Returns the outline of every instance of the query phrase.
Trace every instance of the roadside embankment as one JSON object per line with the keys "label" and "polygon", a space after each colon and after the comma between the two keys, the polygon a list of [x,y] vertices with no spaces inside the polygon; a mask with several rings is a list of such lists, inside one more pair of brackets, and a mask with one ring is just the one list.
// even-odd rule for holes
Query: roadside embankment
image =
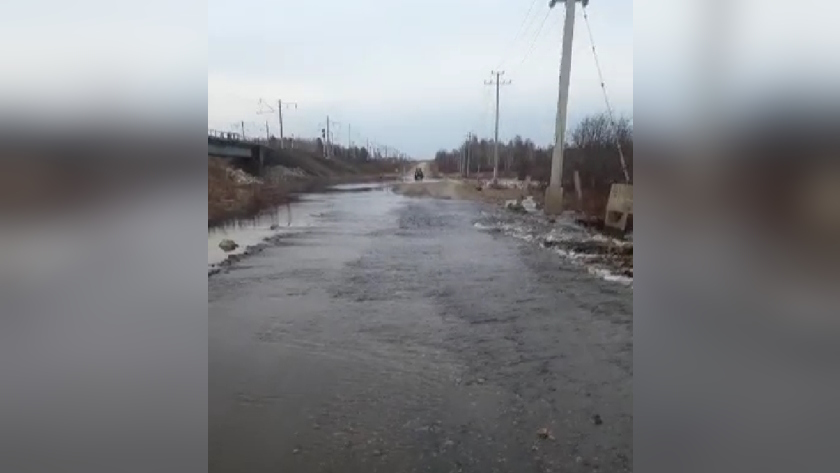
{"label": "roadside embankment", "polygon": [[321,176],[313,176],[300,172],[299,168],[284,168],[277,166],[269,170],[263,180],[251,175],[242,170],[229,165],[223,159],[211,158],[208,165],[208,225],[212,227],[233,219],[249,218],[269,209],[296,201],[298,194],[323,191],[334,185],[395,179],[393,175],[379,174],[375,175],[361,174]]}
{"label": "roadside embankment", "polygon": [[254,215],[261,210],[270,206],[292,202],[294,198],[291,186],[281,181],[269,183],[263,181],[231,167],[219,159],[210,159],[208,166],[208,224],[212,226],[233,218],[242,218]]}
{"label": "roadside embankment", "polygon": [[536,243],[559,254],[571,262],[585,266],[589,271],[606,279],[632,283],[633,273],[633,240],[613,238],[590,226],[580,225],[579,218],[571,218],[567,214],[560,218],[550,218],[537,210],[542,207],[543,193],[537,188],[521,183],[501,181],[497,186],[491,186],[487,182],[444,179],[439,181],[413,182],[400,183],[393,186],[394,192],[407,196],[480,201],[497,207],[498,211],[488,213],[476,226],[481,229],[501,232],[517,238]]}

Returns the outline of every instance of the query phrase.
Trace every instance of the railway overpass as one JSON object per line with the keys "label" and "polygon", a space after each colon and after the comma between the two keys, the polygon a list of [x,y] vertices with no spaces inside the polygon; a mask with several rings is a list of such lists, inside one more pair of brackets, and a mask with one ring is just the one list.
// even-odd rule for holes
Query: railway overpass
{"label": "railway overpass", "polygon": [[214,130],[208,130],[208,157],[219,157],[230,161],[256,175],[262,175],[267,155],[273,151],[263,142],[245,139],[239,133],[225,132],[221,132]]}

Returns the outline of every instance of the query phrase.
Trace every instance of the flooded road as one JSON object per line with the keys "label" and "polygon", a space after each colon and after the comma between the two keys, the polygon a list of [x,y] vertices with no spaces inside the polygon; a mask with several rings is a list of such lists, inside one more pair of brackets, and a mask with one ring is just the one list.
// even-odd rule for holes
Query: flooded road
{"label": "flooded road", "polygon": [[513,472],[632,471],[632,288],[595,277],[544,248],[501,234],[482,231],[475,225],[487,208],[472,202],[414,199],[379,191],[322,195],[307,202],[306,225],[278,236],[260,252],[236,262],[209,279],[209,463],[211,472]]}

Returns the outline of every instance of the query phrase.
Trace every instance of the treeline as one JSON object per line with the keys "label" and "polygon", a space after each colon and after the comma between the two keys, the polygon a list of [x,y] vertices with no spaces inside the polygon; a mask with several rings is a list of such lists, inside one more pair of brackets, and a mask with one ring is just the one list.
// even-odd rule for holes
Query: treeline
{"label": "treeline", "polygon": [[[570,132],[564,155],[563,188],[574,189],[574,171],[578,173],[583,188],[609,192],[610,185],[615,182],[625,182],[617,145],[621,145],[632,183],[633,132],[630,120],[622,117],[613,128],[607,114],[597,114],[585,118]],[[506,143],[499,142],[499,176],[523,179],[527,177],[545,183],[549,181],[553,146],[538,146],[531,140],[517,136]],[[473,136],[472,141],[465,140],[460,147],[449,151],[441,150],[436,153],[435,161],[438,171],[446,173],[457,173],[461,171],[462,156],[469,156],[469,175],[492,175],[493,169],[494,143],[492,139],[479,139]]]}

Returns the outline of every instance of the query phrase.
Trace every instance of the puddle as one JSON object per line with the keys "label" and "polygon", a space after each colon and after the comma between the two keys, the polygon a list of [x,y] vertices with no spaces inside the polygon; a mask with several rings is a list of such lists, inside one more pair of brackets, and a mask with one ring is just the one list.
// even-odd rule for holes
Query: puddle
{"label": "puddle", "polygon": [[[285,206],[280,206],[271,211],[250,219],[233,220],[225,224],[208,230],[208,273],[214,273],[228,258],[235,258],[247,253],[252,249],[279,235],[291,235],[317,227],[321,228],[338,225],[341,220],[342,231],[358,231],[363,232],[370,223],[370,218],[387,218],[387,211],[398,206],[403,197],[393,193],[387,183],[338,184],[332,188],[351,192],[333,192],[303,195],[301,201]],[[240,246],[233,251],[225,252],[218,246],[223,239],[231,239]],[[352,192],[364,188],[375,188],[370,192]]]}
{"label": "puddle", "polygon": [[[240,255],[246,252],[248,248],[261,244],[267,239],[277,235],[295,233],[312,226],[316,223],[320,213],[324,211],[326,198],[318,196],[305,196],[301,201],[293,203],[288,206],[279,206],[271,212],[267,212],[253,218],[234,220],[208,230],[208,266],[211,271],[230,256]],[[225,253],[218,244],[225,239],[231,239],[240,246],[233,251]]]}

